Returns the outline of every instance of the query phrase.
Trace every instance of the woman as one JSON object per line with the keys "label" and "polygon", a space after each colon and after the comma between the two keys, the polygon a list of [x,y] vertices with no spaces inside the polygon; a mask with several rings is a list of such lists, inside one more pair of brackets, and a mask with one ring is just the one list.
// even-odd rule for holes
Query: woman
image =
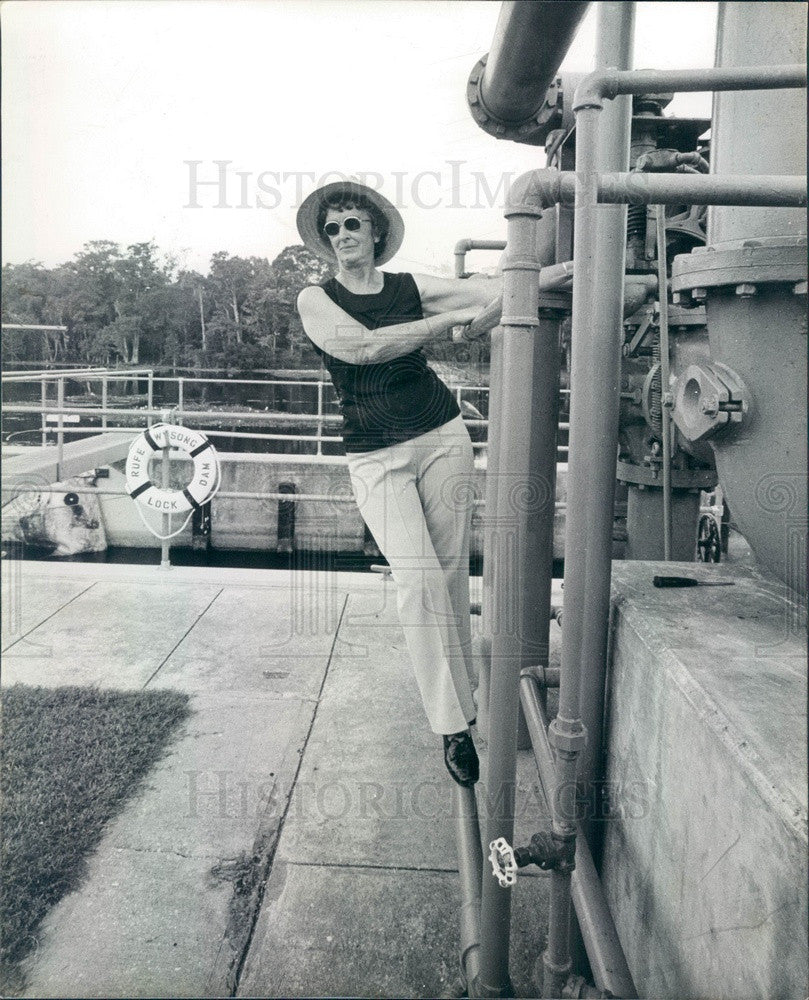
{"label": "woman", "polygon": [[430,341],[451,339],[453,327],[467,325],[495,296],[494,282],[442,279],[418,274],[381,272],[377,267],[390,259],[401,245],[405,227],[396,208],[375,190],[353,182],[338,182],[321,187],[304,201],[296,217],[300,234],[308,248],[336,265],[336,277],[302,290],[297,303],[303,326],[331,375],[343,413],[343,434],[351,483],[361,513],[390,567],[397,587],[397,604],[410,658],[432,730],[443,737],[445,763],[454,780],[467,788],[479,779],[478,760],[469,727],[475,723],[471,645],[468,570],[473,458],[471,442],[454,397],[427,364],[421,347]]}

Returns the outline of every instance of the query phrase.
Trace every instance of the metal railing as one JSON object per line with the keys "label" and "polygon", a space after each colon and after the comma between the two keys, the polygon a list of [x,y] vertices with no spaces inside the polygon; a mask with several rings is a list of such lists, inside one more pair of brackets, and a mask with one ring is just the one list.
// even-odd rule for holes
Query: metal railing
{"label": "metal railing", "polygon": [[[42,446],[49,444],[50,422],[55,422],[57,464],[63,466],[65,436],[116,432],[137,435],[157,420],[197,424],[230,418],[235,423],[289,425],[312,424],[315,434],[234,430],[205,430],[206,436],[266,441],[288,441],[315,445],[315,457],[321,456],[323,443],[341,443],[340,435],[324,433],[329,427],[339,425],[341,416],[337,409],[337,398],[331,383],[323,380],[267,379],[224,379],[178,376],[156,376],[153,368],[111,369],[83,368],[2,373],[2,384],[42,383],[39,404],[7,403],[2,406],[5,413],[39,414]],[[259,412],[249,409],[223,410],[188,408],[188,385],[258,386],[273,389],[284,385],[314,390],[315,413]],[[303,502],[349,504],[356,503],[352,494],[289,493],[280,491],[255,491],[225,490],[215,494],[223,500],[259,500],[286,504]],[[110,385],[144,379],[146,383],[145,406],[139,407],[110,405]],[[67,405],[66,386],[67,381],[101,382],[100,403]],[[467,393],[489,394],[489,386],[454,385],[449,386],[461,408]],[[94,482],[93,491],[97,496],[122,497],[128,495],[124,489],[98,487]],[[170,566],[170,537],[161,540],[161,567]],[[470,428],[488,428],[488,418],[465,416],[464,421]],[[9,492],[34,492],[45,494],[57,492],[56,487],[17,487]],[[100,426],[78,425],[82,416],[100,421]],[[138,426],[122,426],[120,418],[138,418]],[[473,442],[473,448],[482,449],[488,445],[486,439]],[[479,510],[485,505],[485,499],[473,500],[474,507]],[[566,504],[555,502],[556,509],[563,509]],[[78,422],[73,425],[65,425],[72,417]],[[55,384],[55,401],[49,386]],[[566,453],[566,447],[560,446],[559,453]],[[164,534],[171,527],[164,523]]]}
{"label": "metal railing", "polygon": [[[148,367],[122,370],[87,367],[57,371],[11,372],[2,374],[2,384],[41,382],[40,404],[8,403],[3,405],[3,413],[40,414],[41,445],[48,445],[50,421],[55,421],[56,442],[58,461],[62,461],[65,436],[86,435],[99,428],[67,424],[69,417],[99,419],[102,432],[140,433],[141,428],[111,422],[111,418],[140,417],[150,426],[170,409],[173,420],[181,423],[231,419],[235,424],[313,425],[315,434],[241,430],[205,430],[206,436],[249,440],[280,441],[313,444],[317,456],[323,455],[323,443],[341,443],[340,435],[324,433],[331,427],[337,428],[342,420],[337,408],[337,398],[330,381],[282,379],[222,379],[180,376],[156,376],[153,369]],[[244,386],[252,385],[272,388],[287,386],[315,390],[315,412],[296,413],[242,409],[225,410],[189,408],[187,389],[189,385]],[[110,406],[109,384],[146,379],[146,401],[143,407]],[[65,385],[68,380],[101,383],[100,403],[66,405]],[[489,386],[450,384],[450,388],[461,408],[466,394],[489,394]],[[467,427],[488,428],[488,419],[464,416]],[[156,403],[155,391],[172,386],[173,390],[161,392],[160,404]],[[484,449],[487,441],[473,441],[473,448]],[[50,398],[49,385],[55,383],[55,401]],[[566,454],[567,447],[559,445],[560,456]],[[567,424],[561,423],[559,429],[566,430]]]}

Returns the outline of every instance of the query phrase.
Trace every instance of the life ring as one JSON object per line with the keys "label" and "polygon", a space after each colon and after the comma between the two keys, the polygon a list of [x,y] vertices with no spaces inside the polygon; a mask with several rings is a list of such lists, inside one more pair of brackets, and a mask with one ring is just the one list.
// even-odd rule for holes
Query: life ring
{"label": "life ring", "polygon": [[[141,433],[130,446],[126,462],[126,489],[132,499],[159,513],[181,513],[199,508],[215,493],[218,483],[218,461],[215,449],[204,434],[177,425],[158,423]],[[193,460],[194,468],[192,479],[183,490],[164,489],[154,485],[149,478],[149,461],[156,452],[167,446],[183,451]]]}

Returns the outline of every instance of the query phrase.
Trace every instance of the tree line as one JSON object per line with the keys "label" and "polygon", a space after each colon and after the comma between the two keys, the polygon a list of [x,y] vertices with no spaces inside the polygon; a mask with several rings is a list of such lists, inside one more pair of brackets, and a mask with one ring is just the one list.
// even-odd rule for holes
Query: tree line
{"label": "tree line", "polygon": [[2,323],[65,326],[65,330],[39,331],[3,330],[2,349],[6,369],[30,361],[113,366],[148,365],[245,371],[276,367],[319,367],[319,360],[302,330],[294,304],[303,286],[323,280],[329,273],[328,265],[303,246],[287,246],[271,263],[260,257],[245,258],[218,251],[211,258],[209,275],[176,268],[171,258],[161,255],[154,243],[136,243],[123,248],[110,240],[90,241],[68,262],[52,269],[35,262],[3,266]]}
{"label": "tree line", "polygon": [[[71,261],[50,269],[36,262],[3,265],[2,287],[2,324],[59,326],[65,329],[41,331],[2,329],[3,367],[9,369],[34,362],[121,367],[137,365],[244,372],[280,368],[294,369],[321,368],[320,360],[304,333],[294,304],[302,287],[322,281],[331,274],[330,266],[302,245],[289,245],[271,262],[259,257],[239,257],[220,251],[212,255],[208,276],[178,267],[151,242],[121,246],[111,240],[88,241]],[[465,345],[431,345],[430,357],[462,365],[488,361],[488,348]]]}

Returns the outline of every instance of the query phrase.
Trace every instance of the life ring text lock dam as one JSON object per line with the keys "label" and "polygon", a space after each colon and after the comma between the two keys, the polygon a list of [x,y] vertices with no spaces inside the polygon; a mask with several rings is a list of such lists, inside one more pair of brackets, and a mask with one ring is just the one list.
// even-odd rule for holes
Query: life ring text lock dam
{"label": "life ring text lock dam", "polygon": [[[209,499],[215,491],[218,478],[218,459],[214,447],[204,434],[173,424],[158,423],[141,433],[131,444],[126,461],[126,489],[132,499],[153,510],[162,513],[180,513],[199,508]],[[194,466],[192,478],[186,487],[180,490],[165,489],[155,486],[149,478],[149,464],[152,457],[165,447],[172,447],[186,453],[193,461]]]}

